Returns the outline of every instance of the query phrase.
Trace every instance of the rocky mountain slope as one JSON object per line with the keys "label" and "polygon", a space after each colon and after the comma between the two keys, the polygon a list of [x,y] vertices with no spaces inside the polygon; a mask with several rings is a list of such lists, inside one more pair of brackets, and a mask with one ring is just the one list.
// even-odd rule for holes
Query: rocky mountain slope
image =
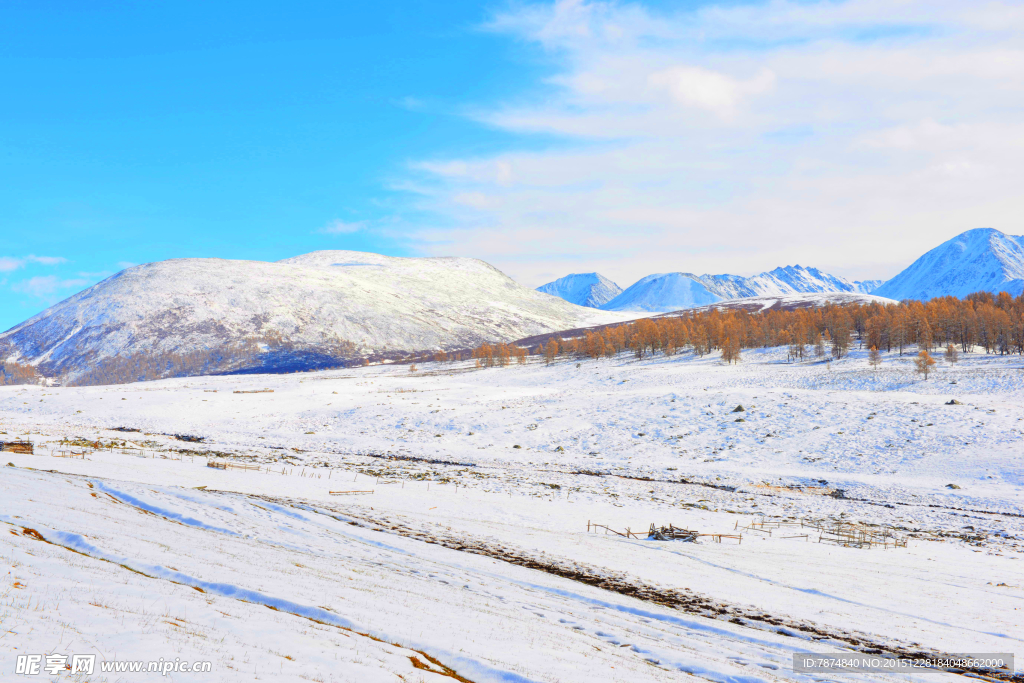
{"label": "rocky mountain slope", "polygon": [[582,274],[572,274],[538,287],[537,291],[559,297],[571,303],[581,306],[597,308],[610,301],[623,291],[616,283],[598,273],[586,273]]}
{"label": "rocky mountain slope", "polygon": [[43,374],[74,382],[125,381],[142,377],[248,370],[284,370],[333,365],[424,350],[468,348],[486,341],[508,341],[538,333],[623,319],[620,315],[577,306],[522,286],[483,261],[466,258],[396,258],[358,252],[321,251],[273,263],[214,259],[180,259],[141,265],[123,271],[51,307],[0,336],[0,357],[36,366]]}
{"label": "rocky mountain slope", "polygon": [[978,291],[999,292],[1005,291],[1017,297],[1024,291],[1024,236],[1012,236],[990,228],[980,228],[964,232],[924,254],[906,269],[877,289],[874,293],[897,300],[910,299],[925,300],[941,296],[963,297]]}

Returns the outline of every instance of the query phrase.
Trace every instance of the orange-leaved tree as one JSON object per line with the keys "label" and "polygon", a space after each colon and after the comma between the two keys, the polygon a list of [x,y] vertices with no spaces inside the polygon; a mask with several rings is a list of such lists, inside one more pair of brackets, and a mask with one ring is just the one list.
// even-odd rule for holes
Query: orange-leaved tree
{"label": "orange-leaved tree", "polygon": [[922,349],[914,361],[916,366],[916,372],[923,374],[926,381],[928,376],[936,362],[927,351]]}

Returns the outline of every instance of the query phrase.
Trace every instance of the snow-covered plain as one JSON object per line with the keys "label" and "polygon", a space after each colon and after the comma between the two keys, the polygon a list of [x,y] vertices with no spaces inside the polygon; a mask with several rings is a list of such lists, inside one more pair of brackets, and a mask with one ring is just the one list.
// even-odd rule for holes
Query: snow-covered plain
{"label": "snow-covered plain", "polygon": [[[37,454],[2,453],[0,519],[8,529],[0,552],[11,568],[0,591],[2,678],[11,674],[16,653],[98,653],[102,658],[211,660],[214,680],[425,681],[520,681],[823,680],[791,671],[794,651],[1024,652],[1024,365],[1020,358],[965,354],[956,366],[941,365],[925,382],[913,373],[910,357],[890,355],[874,371],[859,350],[838,362],[786,363],[785,350],[747,351],[737,366],[688,354],[478,369],[466,364],[432,364],[270,376],[205,377],[87,388],[0,387],[0,438],[30,437]],[[761,519],[849,520],[893,527],[907,548],[857,549],[818,543],[816,533],[794,527],[715,542],[660,542],[587,532],[588,521],[644,533],[651,522],[728,535]],[[92,451],[83,459],[53,458],[63,438],[140,448]],[[210,469],[208,461],[256,464],[259,470]],[[835,680],[908,680],[905,675],[859,674]],[[171,680],[211,680],[210,674],[174,674]],[[956,674],[928,674],[928,681],[961,680]]]}

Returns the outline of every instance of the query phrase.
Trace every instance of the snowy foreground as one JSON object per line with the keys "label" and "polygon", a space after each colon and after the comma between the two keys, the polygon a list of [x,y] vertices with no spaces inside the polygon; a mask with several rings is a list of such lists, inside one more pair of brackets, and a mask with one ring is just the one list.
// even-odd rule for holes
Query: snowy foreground
{"label": "snowy foreground", "polygon": [[[955,673],[813,675],[793,672],[794,652],[1016,653],[1018,676],[1024,668],[1024,372],[1020,358],[971,355],[921,381],[907,357],[890,356],[876,372],[859,352],[841,362],[786,365],[784,352],[747,352],[737,367],[686,355],[637,361],[631,358],[477,370],[465,364],[388,366],[295,375],[210,377],[88,388],[0,387],[0,439],[30,438],[36,454],[4,453],[0,476],[1,554],[10,569],[0,590],[0,680],[71,680],[71,676],[14,676],[17,654],[94,653],[101,659],[211,661],[212,674],[98,674],[80,680],[537,681],[966,680]],[[818,543],[818,531],[793,525],[766,532],[742,529],[762,520],[886,524],[908,547],[861,549]],[[743,537],[693,542],[645,540],[650,523]],[[588,522],[641,532],[641,539],[587,532]],[[208,462],[252,465],[252,469],[206,467]],[[86,452],[84,459],[50,457],[61,453]]]}

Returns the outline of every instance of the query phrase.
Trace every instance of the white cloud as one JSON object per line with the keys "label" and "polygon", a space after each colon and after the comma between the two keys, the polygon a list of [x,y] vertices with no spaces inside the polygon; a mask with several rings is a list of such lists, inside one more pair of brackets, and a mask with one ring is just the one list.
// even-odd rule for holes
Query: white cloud
{"label": "white cloud", "polygon": [[761,93],[771,89],[775,80],[774,73],[764,69],[755,77],[744,82],[724,74],[693,66],[675,66],[671,68],[649,74],[647,81],[653,88],[665,90],[679,104],[703,108],[725,117],[732,117],[740,103],[746,96]]}
{"label": "white cloud", "polygon": [[555,134],[563,142],[537,152],[537,146],[481,157],[437,158],[414,163],[406,187],[415,187],[420,207],[440,217],[411,237],[427,253],[459,253],[487,259],[527,283],[539,285],[543,274],[597,269],[626,285],[649,272],[672,270],[749,273],[797,262],[857,277],[891,276],[929,247],[965,229],[986,226],[1021,232],[1024,128],[1016,116],[1024,102],[1024,9],[1018,3],[921,0],[772,1],[665,13],[634,3],[567,1],[513,6],[486,27],[538,48],[555,73],[537,91],[473,113],[475,119],[506,132]]}
{"label": "white cloud", "polygon": [[89,284],[89,280],[80,278],[72,279],[62,279],[56,276],[37,276],[16,283],[11,286],[12,290],[38,298],[49,300],[59,293],[72,289],[79,289]]}
{"label": "white cloud", "polygon": [[16,270],[24,265],[24,259],[11,257],[0,257],[0,272],[10,272]]}
{"label": "white cloud", "polygon": [[37,256],[33,255],[29,255],[26,260],[43,265],[53,266],[54,265],[59,265],[67,262],[67,259],[63,257]]}
{"label": "white cloud", "polygon": [[23,267],[27,264],[32,263],[50,266],[66,263],[67,259],[60,257],[56,257],[30,255],[23,257],[0,257],[0,272],[10,272]]}
{"label": "white cloud", "polygon": [[346,222],[339,220],[333,220],[323,227],[316,231],[321,234],[349,234],[357,232],[365,228],[366,222]]}

